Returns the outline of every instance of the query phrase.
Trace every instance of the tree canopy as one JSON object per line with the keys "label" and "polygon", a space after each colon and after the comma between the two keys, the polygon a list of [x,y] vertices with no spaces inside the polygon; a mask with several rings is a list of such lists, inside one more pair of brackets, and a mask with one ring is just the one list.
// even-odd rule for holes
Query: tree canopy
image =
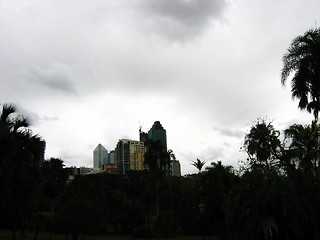
{"label": "tree canopy", "polygon": [[309,30],[302,35],[295,38],[286,52],[283,57],[283,67],[281,71],[281,83],[284,85],[292,72],[293,76],[291,80],[291,86],[292,98],[299,100],[299,109],[306,109],[309,113],[313,112],[315,120],[318,120],[318,115],[320,108],[320,28],[317,28]]}

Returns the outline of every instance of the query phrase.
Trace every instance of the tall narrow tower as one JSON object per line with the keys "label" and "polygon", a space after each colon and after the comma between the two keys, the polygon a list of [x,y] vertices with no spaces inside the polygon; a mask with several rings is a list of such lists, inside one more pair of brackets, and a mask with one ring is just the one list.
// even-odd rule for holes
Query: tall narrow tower
{"label": "tall narrow tower", "polygon": [[107,163],[108,161],[108,152],[106,148],[100,144],[94,149],[93,154],[93,166],[95,170],[100,170],[101,168],[101,164],[103,163]]}
{"label": "tall narrow tower", "polygon": [[166,131],[162,126],[160,122],[161,121],[155,121],[152,127],[148,132],[148,139],[155,141],[157,141],[159,140],[164,148],[165,151],[167,151],[167,142]]}

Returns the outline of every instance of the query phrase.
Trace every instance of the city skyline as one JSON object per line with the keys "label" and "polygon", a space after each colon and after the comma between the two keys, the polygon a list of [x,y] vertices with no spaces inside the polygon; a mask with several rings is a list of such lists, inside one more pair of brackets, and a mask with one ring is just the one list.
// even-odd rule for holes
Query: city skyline
{"label": "city skyline", "polygon": [[[175,158],[172,150],[167,150],[167,144],[166,131],[161,124],[160,121],[155,121],[152,126],[147,133],[143,132],[140,127],[139,132],[139,140],[131,139],[119,139],[115,147],[110,149],[110,153],[100,142],[98,145],[93,151],[93,174],[96,170],[97,173],[102,170],[112,172],[116,169],[116,173],[124,175],[129,171],[134,170],[144,170],[148,169],[148,165],[145,160],[145,154],[148,150],[151,143],[150,141],[156,144],[160,144],[163,152],[168,153],[168,157],[170,158],[170,164],[171,174],[174,176],[181,176],[181,169],[179,160]],[[111,155],[112,151],[115,154]]]}

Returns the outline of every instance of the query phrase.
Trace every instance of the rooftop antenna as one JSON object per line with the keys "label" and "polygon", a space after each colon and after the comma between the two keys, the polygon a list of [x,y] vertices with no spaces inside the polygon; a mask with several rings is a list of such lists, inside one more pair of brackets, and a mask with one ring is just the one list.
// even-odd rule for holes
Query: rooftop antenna
{"label": "rooftop antenna", "polygon": [[143,121],[141,123],[139,119],[139,133],[143,132],[142,131]]}

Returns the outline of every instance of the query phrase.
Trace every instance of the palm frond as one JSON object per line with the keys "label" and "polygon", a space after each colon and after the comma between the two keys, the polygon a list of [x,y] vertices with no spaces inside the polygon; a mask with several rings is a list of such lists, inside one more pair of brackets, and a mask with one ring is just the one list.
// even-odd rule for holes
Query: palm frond
{"label": "palm frond", "polygon": [[[320,52],[320,27],[315,29],[311,29],[301,36],[295,38],[283,56],[283,67],[281,71],[281,81],[282,85],[285,85],[287,79],[293,72],[293,76],[291,82],[291,91],[293,99],[299,99],[299,103],[298,107],[301,109],[306,109],[309,113],[313,112],[315,118],[317,121],[319,109],[315,103],[316,102],[320,102],[320,62],[319,58]],[[314,102],[313,105],[309,103]]]}

